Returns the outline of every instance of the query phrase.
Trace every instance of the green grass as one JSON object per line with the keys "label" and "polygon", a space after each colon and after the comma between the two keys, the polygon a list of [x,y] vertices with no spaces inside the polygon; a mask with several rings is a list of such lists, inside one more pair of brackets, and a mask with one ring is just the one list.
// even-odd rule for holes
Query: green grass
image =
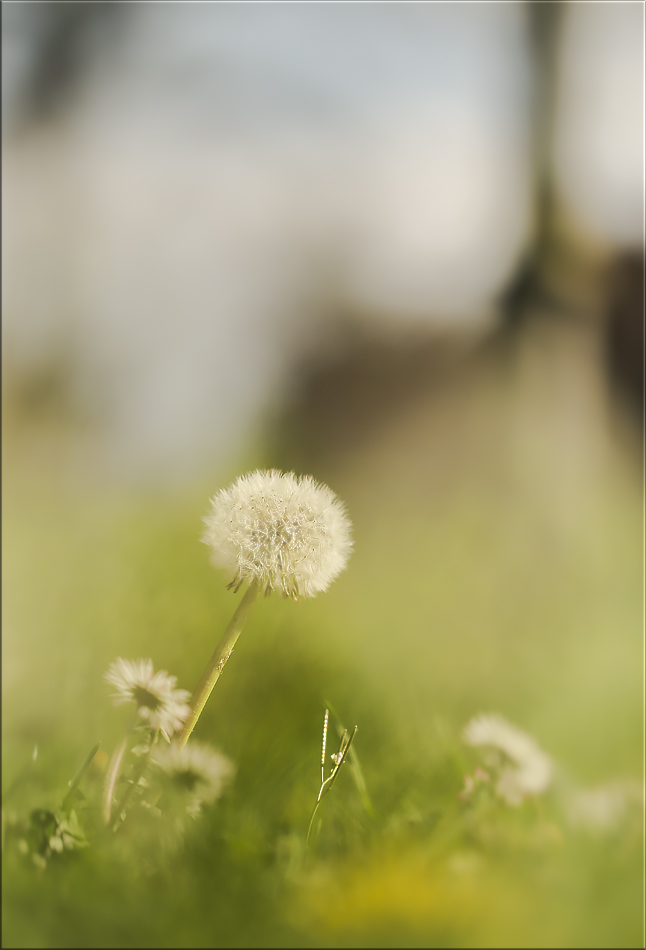
{"label": "green grass", "polygon": [[[357,544],[348,569],[326,594],[297,604],[274,597],[258,602],[194,733],[234,759],[238,774],[222,800],[205,810],[177,849],[164,849],[152,828],[125,826],[113,839],[99,836],[88,848],[53,858],[43,871],[18,851],[15,827],[34,807],[55,808],[88,750],[100,739],[102,748],[81,786],[90,801],[99,795],[107,756],[118,741],[128,712],[111,707],[102,674],[115,657],[148,657],[178,677],[178,686],[192,689],[238,601],[213,569],[199,540],[208,495],[227,479],[172,495],[123,495],[25,474],[7,465],[3,530],[3,778],[5,818],[3,940],[4,947],[431,946],[641,946],[643,938],[643,816],[637,804],[613,830],[594,834],[569,827],[559,794],[570,782],[601,783],[618,777],[643,781],[641,497],[636,481],[613,469],[568,520],[553,514],[549,491],[531,493],[522,478],[505,491],[490,491],[474,474],[435,494],[406,481],[406,472],[370,467],[360,456],[320,473],[347,503]],[[559,766],[558,786],[539,803],[512,809],[490,797],[470,806],[457,797],[478,757],[459,740],[469,717],[497,711],[533,735]],[[321,830],[307,854],[303,843],[320,782],[320,738],[326,701],[351,728],[375,814],[367,812],[347,764],[321,807]],[[24,768],[27,777],[12,793],[9,788]]]}

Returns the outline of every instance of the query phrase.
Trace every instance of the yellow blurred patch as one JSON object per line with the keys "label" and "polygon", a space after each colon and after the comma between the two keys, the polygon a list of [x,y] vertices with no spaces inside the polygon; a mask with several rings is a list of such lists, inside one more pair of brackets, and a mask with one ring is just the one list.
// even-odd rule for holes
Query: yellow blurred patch
{"label": "yellow blurred patch", "polygon": [[327,931],[332,937],[345,933],[363,934],[406,933],[462,934],[477,915],[481,902],[474,876],[480,865],[477,855],[464,855],[462,860],[443,868],[429,867],[427,857],[415,851],[387,854],[367,864],[328,867],[313,874],[303,888],[298,912],[299,924]]}

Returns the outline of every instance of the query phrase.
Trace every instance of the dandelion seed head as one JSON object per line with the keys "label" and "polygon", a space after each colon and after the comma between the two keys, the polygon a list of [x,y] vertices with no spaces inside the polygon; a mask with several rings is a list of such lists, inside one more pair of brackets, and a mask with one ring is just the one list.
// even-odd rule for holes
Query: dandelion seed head
{"label": "dandelion seed head", "polygon": [[552,777],[552,761],[540,748],[535,740],[500,716],[492,714],[478,716],[470,721],[465,728],[463,735],[464,740],[468,745],[488,747],[502,754],[502,762],[496,787],[498,793],[509,805],[519,805],[526,796],[541,794],[549,787]]}
{"label": "dandelion seed head", "polygon": [[153,761],[158,768],[166,790],[172,797],[184,800],[188,813],[195,816],[199,811],[202,804],[211,804],[220,796],[226,784],[233,776],[234,766],[227,757],[207,745],[193,740],[182,748],[175,745],[163,747],[156,751]]}
{"label": "dandelion seed head", "polygon": [[190,698],[188,691],[176,688],[176,678],[163,669],[155,672],[151,659],[131,660],[119,658],[109,666],[104,679],[117,689],[112,698],[115,705],[134,702],[137,708],[137,713],[151,729],[160,731],[167,740],[179,730],[190,714],[188,702]]}
{"label": "dandelion seed head", "polygon": [[289,598],[309,597],[326,590],[345,567],[352,548],[351,525],[342,503],[331,490],[310,477],[270,470],[254,472],[240,477],[229,487],[220,491],[211,501],[211,508],[204,520],[206,526],[202,541],[210,546],[212,563],[233,573],[233,585],[245,580],[258,582],[267,593],[276,588]]}

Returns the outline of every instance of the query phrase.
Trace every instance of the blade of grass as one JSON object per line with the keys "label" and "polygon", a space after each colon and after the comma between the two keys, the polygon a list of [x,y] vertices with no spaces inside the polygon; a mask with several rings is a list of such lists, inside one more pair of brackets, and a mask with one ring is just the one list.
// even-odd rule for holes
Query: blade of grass
{"label": "blade of grass", "polygon": [[[376,813],[367,789],[366,783],[362,768],[356,751],[353,746],[349,751],[349,763],[352,776],[360,796],[364,808],[367,813],[372,819],[376,819]],[[326,700],[326,706],[332,713],[336,721],[337,727],[337,732],[341,737],[342,731],[345,731],[334,708]]]}
{"label": "blade of grass", "polygon": [[99,750],[101,744],[99,740],[95,745],[87,756],[69,784],[69,788],[61,803],[61,809],[66,810],[83,776]]}

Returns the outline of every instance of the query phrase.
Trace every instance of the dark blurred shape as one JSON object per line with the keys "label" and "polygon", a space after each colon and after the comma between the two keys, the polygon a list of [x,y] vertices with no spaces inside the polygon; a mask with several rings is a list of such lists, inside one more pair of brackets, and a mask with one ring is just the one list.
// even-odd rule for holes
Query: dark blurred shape
{"label": "dark blurred shape", "polygon": [[531,242],[513,277],[499,300],[504,332],[513,332],[535,306],[559,310],[559,301],[546,279],[544,263],[553,241],[553,221],[555,204],[549,159],[556,77],[555,67],[558,38],[564,4],[559,0],[547,3],[542,0],[529,0],[527,7],[533,69],[532,120],[532,157],[534,184],[533,208],[534,222]]}
{"label": "dark blurred shape", "polygon": [[29,120],[36,121],[49,118],[67,104],[76,82],[80,80],[88,54],[91,50],[93,35],[104,30],[120,17],[125,5],[104,0],[96,2],[54,2],[35,4],[30,12],[36,48],[21,105],[25,117]]}
{"label": "dark blurred shape", "polygon": [[641,424],[643,435],[644,407],[644,295],[645,261],[643,252],[631,252],[619,255],[610,271],[608,286],[607,321],[607,354],[608,366],[612,381]]}
{"label": "dark blurred shape", "polygon": [[506,337],[516,334],[524,319],[530,317],[536,308],[556,314],[561,315],[567,311],[567,306],[548,279],[544,262],[549,248],[548,243],[550,239],[542,230],[537,233],[534,245],[523,260],[513,279],[500,297],[499,304],[502,322],[498,336]]}
{"label": "dark blurred shape", "polygon": [[387,421],[406,418],[420,403],[432,398],[441,402],[448,389],[465,384],[465,378],[489,351],[488,339],[497,340],[499,335],[438,333],[429,337],[385,339],[372,336],[359,327],[355,326],[346,336],[343,350],[330,358],[301,362],[298,380],[289,403],[285,405],[276,420],[268,464],[297,471],[317,470],[322,478],[327,477],[329,461],[373,442]]}
{"label": "dark blurred shape", "polygon": [[46,420],[62,419],[73,419],[78,415],[73,390],[74,370],[72,354],[62,349],[52,352],[25,371],[16,372],[14,367],[8,362],[3,368],[3,395],[6,420],[8,414],[23,423],[35,423]]}

